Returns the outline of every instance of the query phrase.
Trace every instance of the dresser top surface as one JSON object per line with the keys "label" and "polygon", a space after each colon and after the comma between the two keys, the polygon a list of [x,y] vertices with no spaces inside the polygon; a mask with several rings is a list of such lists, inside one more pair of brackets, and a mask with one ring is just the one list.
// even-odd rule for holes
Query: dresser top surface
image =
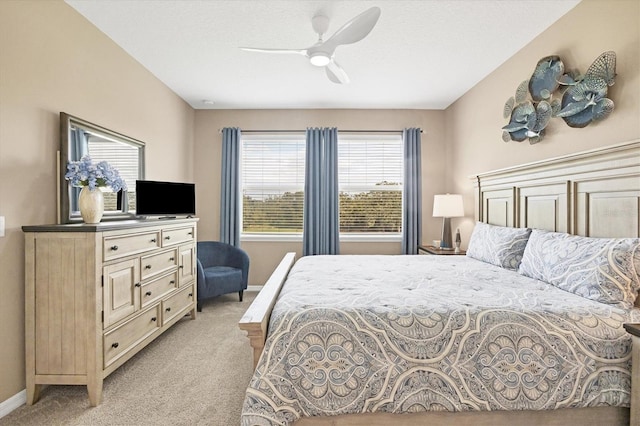
{"label": "dresser top surface", "polygon": [[199,218],[164,218],[162,219],[154,218],[152,219],[124,220],[110,221],[106,221],[95,224],[78,223],[64,224],[34,225],[28,225],[22,227],[23,232],[97,232],[112,231],[124,229],[141,228],[155,226],[160,226],[182,224],[189,224],[197,222]]}

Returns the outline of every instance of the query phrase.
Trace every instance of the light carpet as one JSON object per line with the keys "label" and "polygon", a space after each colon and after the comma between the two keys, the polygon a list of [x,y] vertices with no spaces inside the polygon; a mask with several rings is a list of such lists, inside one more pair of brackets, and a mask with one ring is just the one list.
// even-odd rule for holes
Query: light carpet
{"label": "light carpet", "polygon": [[104,380],[102,405],[90,408],[86,386],[48,386],[42,390],[40,400],[32,406],[23,406],[0,419],[0,425],[217,425],[223,426],[238,425],[244,396],[253,368],[252,353],[246,333],[238,328],[238,321],[258,293],[245,292],[243,302],[239,302],[237,293],[222,296],[203,302],[203,312],[198,313],[195,322],[185,317]]}

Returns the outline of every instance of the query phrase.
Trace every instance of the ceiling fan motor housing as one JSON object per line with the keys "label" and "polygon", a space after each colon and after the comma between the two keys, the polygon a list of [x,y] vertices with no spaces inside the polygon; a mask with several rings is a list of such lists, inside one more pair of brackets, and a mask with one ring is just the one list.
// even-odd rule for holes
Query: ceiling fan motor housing
{"label": "ceiling fan motor housing", "polygon": [[322,38],[322,35],[326,33],[328,29],[329,25],[329,19],[327,16],[321,15],[317,15],[312,18],[312,26],[314,31],[319,34],[320,38]]}

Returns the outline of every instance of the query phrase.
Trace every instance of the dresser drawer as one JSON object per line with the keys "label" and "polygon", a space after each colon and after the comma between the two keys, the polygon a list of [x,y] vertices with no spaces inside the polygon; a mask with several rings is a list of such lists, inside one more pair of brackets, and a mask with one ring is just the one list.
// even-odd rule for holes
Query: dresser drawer
{"label": "dresser drawer", "polygon": [[160,315],[160,304],[137,316],[104,335],[104,366],[105,368],[117,360],[131,348],[153,334],[161,332]]}
{"label": "dresser drawer", "polygon": [[162,232],[162,245],[163,247],[177,244],[181,244],[186,242],[190,242],[195,240],[195,226],[188,226],[190,227],[185,227],[170,229],[164,229]]}
{"label": "dresser drawer", "polygon": [[142,295],[141,294],[142,306],[143,308],[155,302],[177,288],[178,278],[177,272],[173,272],[173,273],[157,278],[143,285],[141,289]]}
{"label": "dresser drawer", "polygon": [[193,306],[194,298],[193,284],[168,298],[162,302],[163,320],[163,325],[165,325],[177,316],[184,315],[185,308]]}
{"label": "dresser drawer", "polygon": [[103,240],[103,253],[104,261],[107,261],[131,255],[141,253],[161,247],[161,230],[157,231],[133,234],[113,236],[106,236]]}
{"label": "dresser drawer", "polygon": [[170,250],[143,256],[141,258],[141,266],[140,264],[141,278],[143,281],[149,278],[176,268],[178,264],[178,249],[174,249]]}

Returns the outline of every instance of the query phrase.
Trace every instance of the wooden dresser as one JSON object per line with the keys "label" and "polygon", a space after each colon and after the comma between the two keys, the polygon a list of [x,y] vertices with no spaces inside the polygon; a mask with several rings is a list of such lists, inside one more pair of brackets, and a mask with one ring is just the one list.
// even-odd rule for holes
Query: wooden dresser
{"label": "wooden dresser", "polygon": [[25,295],[26,373],[27,405],[38,401],[41,384],[87,385],[91,406],[100,405],[103,379],[188,313],[191,319],[196,319],[196,243],[197,219],[170,219],[166,220],[117,221],[100,223],[96,225],[77,224],[22,227],[25,234]]}

